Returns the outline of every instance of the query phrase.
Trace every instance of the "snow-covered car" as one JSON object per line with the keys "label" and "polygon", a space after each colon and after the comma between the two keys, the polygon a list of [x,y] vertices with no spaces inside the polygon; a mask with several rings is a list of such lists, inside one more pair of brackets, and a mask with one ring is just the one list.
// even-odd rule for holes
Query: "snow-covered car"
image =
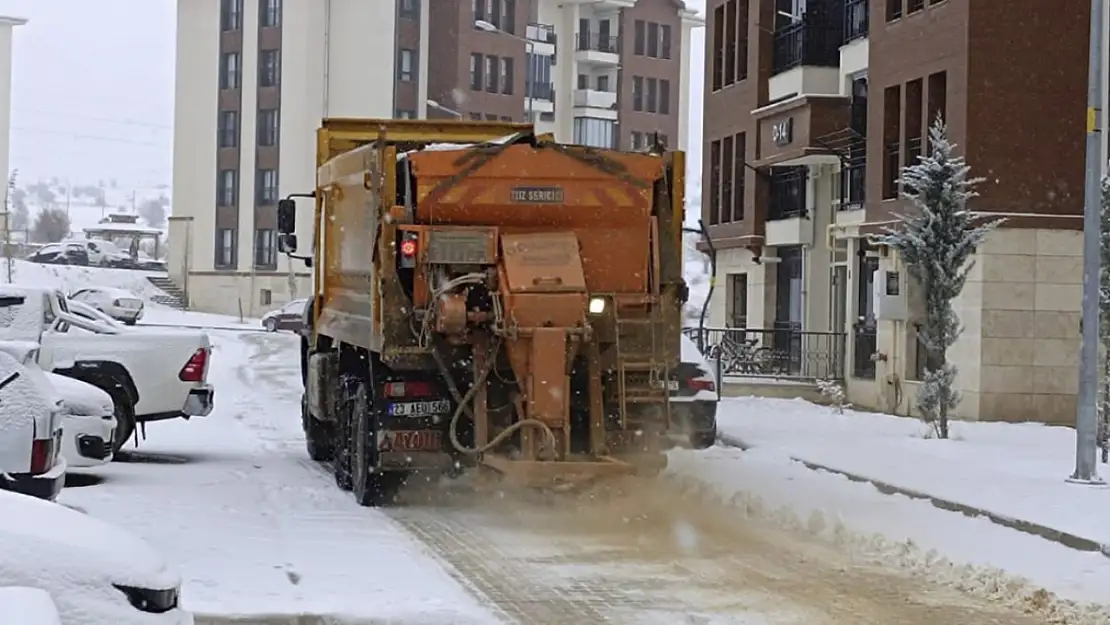
{"label": "snow-covered car", "polygon": [[96,322],[70,312],[67,300],[61,292],[50,288],[2,284],[0,288],[0,339],[34,341],[40,344],[38,363],[43,370],[84,381],[105,391],[112,397],[117,424],[112,451],[117,452],[134,432],[137,423],[209,415],[213,409],[214,389],[206,380],[212,345],[207,334],[199,330],[147,328],[124,331],[107,323]]}
{"label": "snow-covered car", "polygon": [[0,612],[8,622],[24,625],[63,625],[56,606],[49,593],[39,588],[12,586],[14,587],[0,587]]}
{"label": "snow-covered car", "polygon": [[127,327],[105,313],[82,302],[70,299],[66,300],[71,313],[91,321],[103,324],[118,330],[123,330]]}
{"label": "snow-covered car", "polygon": [[269,311],[262,317],[261,322],[264,328],[271,333],[280,330],[289,330],[300,333],[304,326],[305,309],[309,299],[301,298],[290,302],[279,308]]}
{"label": "snow-covered car", "polygon": [[68,296],[70,300],[84,303],[127,325],[134,325],[142,316],[144,312],[144,301],[127,290],[110,287],[95,286],[78,289]]}
{"label": "snow-covered car", "polygon": [[671,413],[679,431],[688,436],[689,445],[696,449],[703,449],[713,445],[717,437],[717,426],[716,417],[719,400],[719,395],[713,369],[694,343],[687,335],[683,334],[680,339],[681,349],[681,362],[672,376],[671,387]]}
{"label": "snow-covered car", "polygon": [[97,466],[111,461],[113,435],[116,425],[112,398],[104,391],[80,380],[42,371],[37,362],[40,346],[36,343],[28,341],[0,341],[0,350],[10,355],[23,364],[29,376],[37,382],[44,393],[50,394],[54,403],[59,406],[62,432],[60,453],[68,468]]}
{"label": "snow-covered car", "polygon": [[[44,386],[43,380],[7,352],[0,350],[0,489],[51,500],[57,497],[64,485],[66,465],[59,452],[62,438],[61,407],[50,389]],[[4,511],[0,517],[9,513]]]}
{"label": "snow-covered car", "polygon": [[[71,624],[152,625],[194,625],[193,616],[180,607],[180,575],[145,541],[119,528],[64,506],[0,491],[0,585],[43,589],[51,596],[63,623]],[[10,621],[6,612],[0,612],[0,622],[22,625],[23,621]]]}

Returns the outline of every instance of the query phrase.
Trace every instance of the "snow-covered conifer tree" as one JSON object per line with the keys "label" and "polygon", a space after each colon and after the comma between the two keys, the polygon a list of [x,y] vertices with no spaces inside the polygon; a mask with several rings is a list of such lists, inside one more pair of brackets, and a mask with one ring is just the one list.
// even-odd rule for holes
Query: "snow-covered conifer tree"
{"label": "snow-covered conifer tree", "polygon": [[951,303],[962,292],[972,265],[971,256],[989,232],[998,226],[1003,220],[984,223],[965,208],[968,200],[978,194],[973,189],[982,179],[969,178],[970,168],[962,157],[954,154],[955,145],[949,141],[945,123],[939,114],[929,130],[929,154],[921,156],[918,163],[907,165],[901,174],[902,197],[911,202],[913,209],[897,216],[899,225],[888,229],[880,241],[898,252],[909,274],[921,287],[925,302],[925,319],[921,333],[922,341],[939,363],[938,368],[927,370],[917,400],[917,406],[925,421],[933,426],[939,438],[949,438],[948,417],[962,399],[954,384],[958,370],[947,358],[947,351],[955,342],[963,329]]}

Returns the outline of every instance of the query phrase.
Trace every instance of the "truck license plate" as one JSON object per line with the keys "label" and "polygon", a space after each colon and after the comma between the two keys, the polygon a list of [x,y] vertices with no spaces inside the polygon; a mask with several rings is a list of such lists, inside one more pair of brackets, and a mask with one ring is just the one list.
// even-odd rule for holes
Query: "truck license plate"
{"label": "truck license plate", "polygon": [[[676,380],[668,380],[665,382],[665,386],[668,391],[675,391],[679,390],[679,382]],[[656,388],[664,388],[664,382],[660,380],[655,382],[653,386]]]}
{"label": "truck license plate", "polygon": [[437,430],[426,430],[404,431],[383,430],[378,432],[378,451],[439,451],[442,447],[442,432]]}
{"label": "truck license plate", "polygon": [[389,404],[389,415],[396,417],[419,417],[431,415],[443,414],[450,411],[450,402],[447,400],[436,400],[432,401],[426,401],[395,403]]}

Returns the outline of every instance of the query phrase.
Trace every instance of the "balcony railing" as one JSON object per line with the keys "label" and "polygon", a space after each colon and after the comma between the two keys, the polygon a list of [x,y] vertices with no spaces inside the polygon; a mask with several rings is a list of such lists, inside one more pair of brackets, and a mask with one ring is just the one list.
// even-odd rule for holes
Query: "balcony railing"
{"label": "balcony railing", "polygon": [[845,2],[844,15],[844,38],[843,43],[846,44],[855,40],[867,37],[869,30],[869,0],[848,0]]}
{"label": "balcony railing", "polygon": [[846,337],[844,333],[802,331],[793,324],[781,324],[781,327],[767,329],[739,328],[689,328],[683,330],[703,352],[717,370],[717,380],[727,377],[742,377],[810,380],[825,379],[842,380],[845,373],[845,349]]}
{"label": "balcony railing", "polygon": [[803,217],[807,214],[806,203],[806,191],[808,172],[808,168],[804,166],[790,167],[773,168],[771,174],[769,194],[768,220],[777,220]]}
{"label": "balcony railing", "polygon": [[542,43],[548,43],[553,45],[557,44],[557,38],[554,25],[535,23],[528,23],[526,30],[526,38],[529,40]]}
{"label": "balcony railing", "polygon": [[784,72],[795,67],[805,65],[827,67],[835,67],[839,65],[839,48],[842,42],[842,24],[839,17],[835,20],[823,17],[811,17],[808,13],[802,20],[775,31],[772,55],[772,73],[776,74]]}
{"label": "balcony railing", "polygon": [[592,51],[615,54],[619,54],[620,48],[620,41],[618,36],[612,36],[586,32],[579,32],[576,37],[576,51]]}
{"label": "balcony railing", "polygon": [[529,98],[552,101],[554,100],[554,92],[553,83],[549,82],[525,82],[525,96]]}
{"label": "balcony railing", "polygon": [[877,329],[874,322],[862,321],[853,325],[853,361],[852,374],[855,379],[876,379],[876,367],[874,357],[877,351]]}

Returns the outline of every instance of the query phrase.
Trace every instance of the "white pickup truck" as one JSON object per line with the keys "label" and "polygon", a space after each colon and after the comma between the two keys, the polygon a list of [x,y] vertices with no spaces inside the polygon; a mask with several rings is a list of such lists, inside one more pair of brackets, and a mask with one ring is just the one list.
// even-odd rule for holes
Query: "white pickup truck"
{"label": "white pickup truck", "polygon": [[63,293],[55,289],[15,285],[0,285],[0,339],[37,341],[40,346],[38,362],[42,370],[81,380],[102,389],[112,397],[117,423],[112,451],[118,451],[134,432],[137,424],[169,419],[208,415],[213,407],[214,389],[206,380],[211,351],[210,339],[203,331],[154,328],[127,332],[71,313]]}

